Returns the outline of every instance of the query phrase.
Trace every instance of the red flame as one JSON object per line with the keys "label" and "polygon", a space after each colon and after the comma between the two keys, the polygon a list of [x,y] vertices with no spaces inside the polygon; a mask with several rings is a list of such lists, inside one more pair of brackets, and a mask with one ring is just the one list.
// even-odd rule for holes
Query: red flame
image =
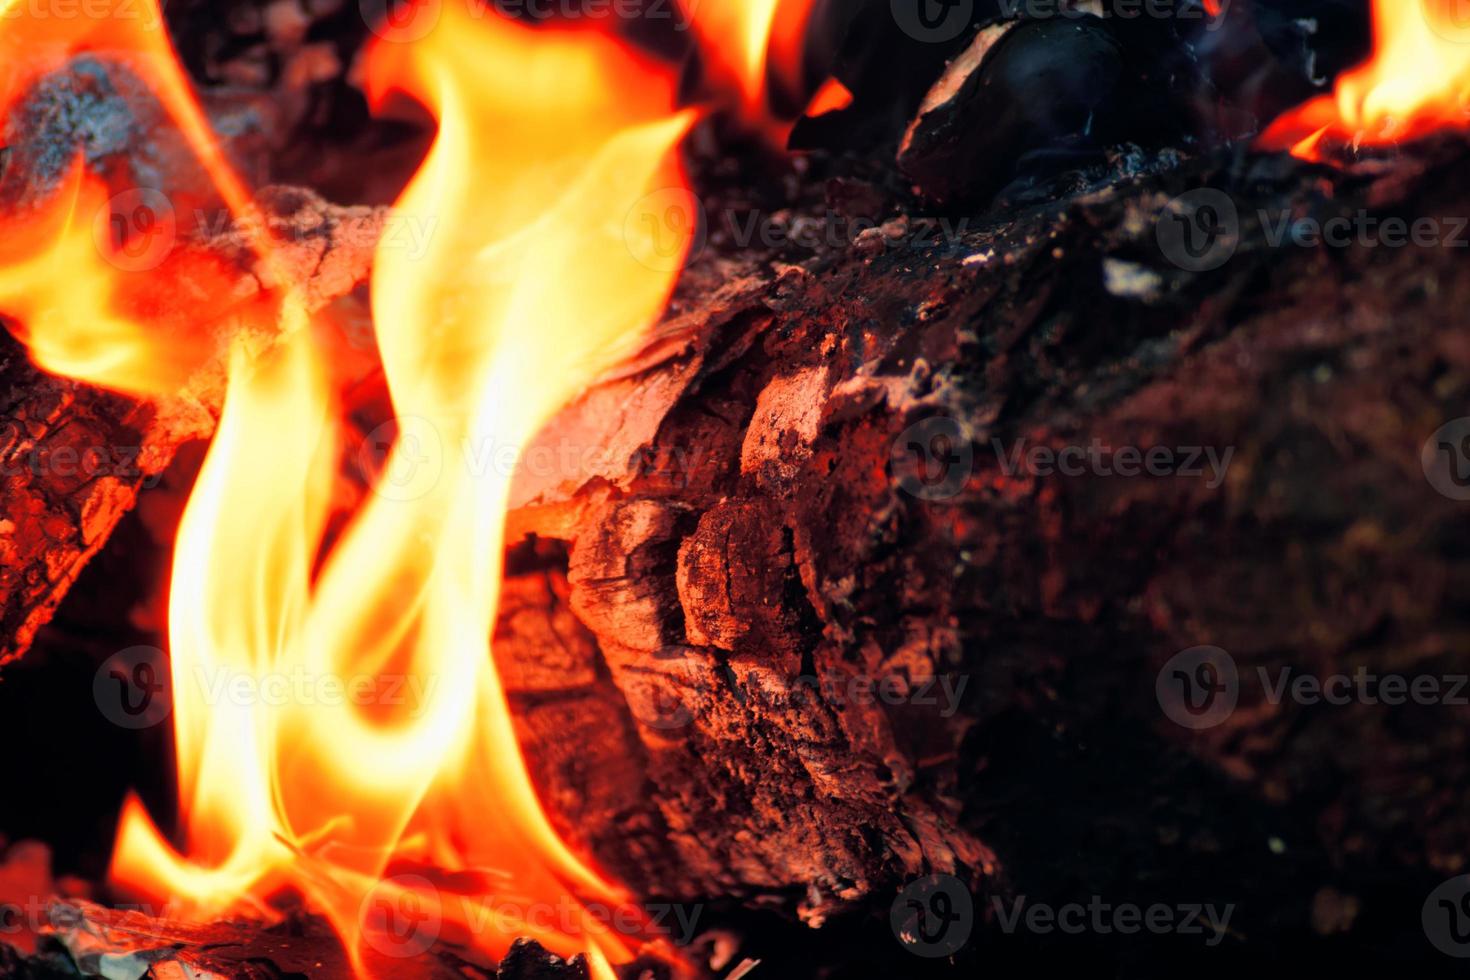
{"label": "red flame", "polygon": [[1470,18],[1465,18],[1462,0],[1373,0],[1374,53],[1368,61],[1338,78],[1333,94],[1316,98],[1277,119],[1259,139],[1259,145],[1266,150],[1287,150],[1304,159],[1321,160],[1327,146],[1387,146],[1418,138],[1443,129],[1470,127]]}

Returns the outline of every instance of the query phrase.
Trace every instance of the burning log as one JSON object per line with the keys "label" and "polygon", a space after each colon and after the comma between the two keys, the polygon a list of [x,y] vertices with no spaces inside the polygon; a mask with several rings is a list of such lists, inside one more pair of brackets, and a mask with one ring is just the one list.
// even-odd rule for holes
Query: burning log
{"label": "burning log", "polygon": [[[978,895],[1136,894],[1137,885],[1241,902],[1240,941],[1270,944],[1283,931],[1276,909],[1309,905],[1319,933],[1351,925],[1351,891],[1386,871],[1412,878],[1458,872],[1470,835],[1458,813],[1468,788],[1464,729],[1352,704],[1335,713],[1304,711],[1264,680],[1307,662],[1322,674],[1462,673],[1459,538],[1470,356],[1452,327],[1469,289],[1458,272],[1463,143],[1450,140],[1336,174],[1274,159],[1177,165],[1177,155],[1111,148],[1068,177],[1073,191],[1027,211],[998,210],[977,230],[925,229],[908,200],[888,222],[797,264],[706,255],[688,270],[671,314],[642,353],[597,381],[520,453],[494,650],[536,786],[559,835],[648,896],[792,908],[808,924],[885,907],[898,883],[924,873],[956,874]],[[194,932],[72,905],[85,924],[62,938],[78,961],[102,948],[230,977],[250,968],[216,959],[216,948],[265,941],[262,930]],[[975,70],[1006,67],[981,56],[960,66],[912,131],[905,157],[936,200],[979,200],[998,177],[951,165],[979,160],[926,125],[963,127],[976,114]],[[255,889],[269,887],[263,866],[311,884],[304,858],[269,809],[250,829]],[[1327,228],[1369,213],[1413,227],[1412,250],[1354,238],[1296,238],[1305,220]],[[1293,861],[1241,871],[1236,859],[1262,842]],[[834,181],[827,222],[849,222],[853,188]],[[1120,64],[1092,23],[1083,38],[1103,69]],[[209,428],[214,401],[196,396],[194,433]],[[155,827],[154,872],[175,857]],[[478,778],[450,793],[450,803],[495,785]],[[1015,29],[1012,40],[1056,35],[1044,23]],[[401,843],[390,833],[362,850],[381,854]],[[949,164],[924,168],[913,155],[933,150]],[[624,214],[600,199],[599,228]],[[1079,124],[1068,112],[1040,146]],[[1352,501],[1322,493],[1324,470]],[[349,934],[354,902],[333,923]]]}
{"label": "burning log", "polygon": [[[1220,891],[1264,913],[1292,893],[1306,906],[1348,854],[1443,876],[1470,839],[1456,806],[1470,788],[1462,725],[1404,728],[1363,706],[1323,715],[1269,700],[1254,678],[1301,664],[1322,672],[1466,671],[1452,584],[1465,574],[1456,540],[1461,508],[1443,474],[1424,479],[1420,450],[1434,431],[1463,412],[1468,354],[1453,325],[1466,288],[1456,248],[1299,248],[1272,238],[1276,221],[1350,219],[1362,208],[1453,228],[1466,203],[1452,176],[1466,152],[1456,143],[1341,176],[1262,163],[1253,174],[1203,167],[1110,185],[945,243],[863,237],[842,255],[735,282],[667,323],[648,359],[586,393],[527,452],[529,462],[571,447],[609,447],[591,465],[523,478],[512,528],[535,539],[502,631],[511,637],[544,615],[575,653],[565,665],[538,660],[538,644],[497,639],[530,761],[558,826],[648,895],[788,897],[808,922],[886,901],[895,882],[932,871],[956,872],[981,891],[1043,892],[1059,855],[1088,854],[1075,871],[1095,894],[1132,894],[1134,877]],[[1205,643],[1229,650],[1241,684],[1240,707],[1213,727],[1183,728],[1155,693],[1171,657]],[[1207,187],[1227,188],[1238,212],[1228,262],[1193,273],[1167,235],[1171,214]],[[1246,878],[1218,857],[1239,852],[1271,813],[1297,859]],[[1114,819],[1122,826],[1127,866],[1085,845],[1091,826]],[[567,721],[588,706],[588,759],[558,749]],[[1320,492],[1324,471],[1360,505]],[[1040,769],[1050,773],[1044,800],[1026,790]],[[1173,845],[1126,846],[1176,828]],[[1242,930],[1257,938],[1281,926],[1253,921]],[[1094,767],[1112,787],[1098,795]]]}
{"label": "burning log", "polygon": [[[218,353],[176,398],[142,403],[38,371],[11,335],[0,335],[0,451],[3,467],[0,512],[0,664],[21,654],[124,514],[131,508],[141,487],[155,482],[183,443],[210,436],[224,395],[224,354],[248,324],[227,316],[219,322]],[[250,255],[242,225],[235,225],[180,247],[180,253],[214,255],[240,269],[233,293],[239,305],[256,302],[263,293],[282,288],[281,275],[302,288],[308,309],[320,310],[364,282],[386,210],[329,205],[311,192],[279,188],[261,195],[259,223],[281,242],[279,266],[269,271]],[[275,338],[263,335],[254,342],[261,350],[271,347]]]}
{"label": "burning log", "polygon": [[[1465,150],[1451,143],[1324,181],[1320,170],[1260,166],[1252,177],[1203,165],[1156,177],[1137,177],[950,240],[867,232],[849,247],[779,271],[706,253],[645,350],[572,403],[524,452],[510,520],[510,577],[494,644],[529,763],[557,829],[644,894],[692,902],[729,895],[793,905],[810,924],[885,902],[895,883],[932,870],[954,871],[982,891],[1039,893],[1056,866],[1028,849],[1029,833],[1043,826],[1058,853],[1086,852],[1087,828],[1110,815],[1148,835],[1186,827],[1172,846],[1148,850],[1150,881],[1192,875],[1198,890],[1233,888],[1230,898],[1313,894],[1343,857],[1394,839],[1400,851],[1370,850],[1372,861],[1448,874],[1467,829],[1431,801],[1465,794],[1463,730],[1452,726],[1399,731],[1362,708],[1307,716],[1247,685],[1239,709],[1212,729],[1180,728],[1155,698],[1158,672],[1177,652],[1209,643],[1230,652],[1240,677],[1301,662],[1329,671],[1466,670],[1450,646],[1459,560],[1434,542],[1452,538],[1459,505],[1420,474],[1422,444],[1465,397],[1466,353],[1451,326],[1462,297],[1454,249],[1290,248],[1271,240],[1280,214],[1325,221],[1368,207],[1406,219],[1459,212],[1452,180]],[[1228,262],[1189,273],[1158,230],[1204,186],[1228,187],[1241,219]],[[1298,854],[1292,865],[1244,879],[1213,856],[1246,846],[1267,814]],[[1128,894],[1137,868],[1093,851],[1077,870],[1097,893]],[[1154,476],[1104,474],[1122,447],[1171,450],[1173,470]],[[1376,510],[1357,511],[1315,491],[1325,467]],[[1047,800],[1023,792],[1036,768],[1054,772]],[[1345,554],[1363,575],[1316,583]],[[1347,750],[1344,731],[1371,731],[1372,749]],[[1383,596],[1374,583],[1404,576],[1420,585]],[[1057,468],[1071,446],[1087,464],[1076,477]],[[1099,799],[1087,771],[1099,765],[1113,787]],[[1300,395],[1283,403],[1251,395],[1274,385]],[[1429,752],[1434,782],[1406,783]],[[1325,799],[1323,760],[1345,775]],[[1305,622],[1338,624],[1326,634],[1302,633]]]}

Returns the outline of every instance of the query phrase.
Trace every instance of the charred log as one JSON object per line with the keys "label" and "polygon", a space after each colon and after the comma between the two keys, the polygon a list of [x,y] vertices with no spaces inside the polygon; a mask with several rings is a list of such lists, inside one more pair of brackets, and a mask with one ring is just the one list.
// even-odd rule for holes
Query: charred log
{"label": "charred log", "polygon": [[[516,533],[564,543],[570,556],[544,601],[587,627],[565,692],[543,671],[518,704],[529,757],[560,827],[647,894],[744,897],[793,907],[814,925],[840,911],[885,906],[897,882],[932,871],[957,872],[981,892],[1044,894],[1181,894],[1239,902],[1241,943],[1311,942],[1321,905],[1390,877],[1409,893],[1456,870],[1467,845],[1465,727],[1449,707],[1354,705],[1330,709],[1271,699],[1258,677],[1296,673],[1465,674],[1463,503],[1444,492],[1425,439],[1465,410],[1470,370],[1455,311],[1469,298],[1455,247],[1300,247],[1278,240],[1278,223],[1369,215],[1452,220],[1466,204],[1453,174],[1465,151],[1454,142],[1340,176],[1295,165],[1199,166],[1084,193],[945,243],[867,235],[843,255],[739,281],[669,321],[647,360],[592,390],[546,431],[541,444],[609,447],[593,464],[523,481]],[[1226,650],[1239,676],[1239,706],[1211,727],[1185,727],[1160,700],[1160,673],[1178,653],[1206,644]],[[1203,186],[1218,189],[1238,215],[1217,265],[1192,263],[1163,230]],[[575,704],[618,702],[592,753],[621,761],[600,786],[568,770],[546,735]],[[630,860],[586,831],[612,823],[668,833],[669,851]],[[1271,842],[1293,857],[1243,870],[1234,856]],[[1423,890],[1391,928],[1414,930]],[[1141,470],[1151,448],[1170,451],[1154,476]],[[942,710],[944,686],[960,693],[953,715]],[[1094,459],[1072,476],[1054,462]]]}

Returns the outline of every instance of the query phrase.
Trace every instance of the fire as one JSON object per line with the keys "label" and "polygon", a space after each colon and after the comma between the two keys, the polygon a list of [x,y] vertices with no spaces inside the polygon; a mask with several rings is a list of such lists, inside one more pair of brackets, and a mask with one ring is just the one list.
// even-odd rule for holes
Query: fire
{"label": "fire", "polygon": [[761,129],[772,141],[784,146],[791,126],[772,102],[787,101],[797,104],[806,99],[807,111],[815,115],[847,106],[853,97],[836,79],[829,79],[813,94],[807,88],[804,43],[818,0],[680,0],[681,9],[700,39],[702,53],[710,64],[711,84],[734,94],[743,119]]}
{"label": "fire", "polygon": [[[640,261],[640,256],[669,254],[671,229],[632,219],[659,192],[689,193],[675,151],[696,116],[676,109],[674,73],[594,30],[534,29],[449,5],[425,37],[385,35],[368,53],[367,76],[375,105],[406,96],[428,108],[439,125],[430,154],[397,203],[400,213],[432,219],[435,230],[426,256],[379,246],[371,286],[378,343],[400,433],[371,495],[338,527],[335,489],[349,440],[331,368],[298,299],[289,293],[269,314],[283,325],[279,347],[267,357],[232,351],[222,419],[178,531],[168,615],[182,848],[169,843],[137,800],[128,800],[119,827],[111,875],[121,888],[195,916],[248,910],[271,917],[282,890],[295,891],[333,923],[361,976],[371,972],[369,951],[408,956],[441,937],[500,956],[516,936],[531,936],[562,955],[586,952],[599,978],[632,957],[634,938],[615,932],[588,904],[630,912],[629,897],[573,854],[546,820],[526,771],[489,647],[499,591],[510,474],[472,465],[484,447],[524,446],[556,410],[617,359],[662,312],[679,264]],[[139,395],[170,392],[209,352],[200,325],[212,307],[184,292],[196,344],[158,331],[127,272],[100,258],[90,221],[108,190],[78,168],[68,189],[46,205],[38,228],[0,256],[0,304],[46,368]],[[242,211],[250,199],[216,147],[160,29],[143,40],[119,33],[231,206]],[[47,66],[90,45],[95,24],[81,17],[73,34],[53,39],[54,24],[8,23],[5,43],[18,51],[27,37],[58,41]],[[140,278],[176,285],[170,265]],[[678,255],[688,250],[689,233],[674,230]],[[291,698],[266,696],[289,683]]]}
{"label": "fire", "polygon": [[[79,158],[52,198],[33,214],[18,216],[0,250],[0,309],[14,319],[16,334],[27,343],[36,362],[47,370],[137,395],[172,394],[210,354],[210,340],[198,331],[197,316],[177,316],[173,294],[184,290],[197,301],[196,314],[223,315],[231,284],[226,272],[205,256],[174,254],[161,276],[128,276],[130,252],[148,244],[136,235],[119,236],[109,224],[111,187],[85,171]],[[0,87],[0,117],[10,112],[38,79],[85,51],[123,68],[147,84],[211,178],[225,204],[237,213],[249,206],[249,193],[229,168],[172,50],[156,0],[90,0],[87,16],[49,16],[33,12],[20,0],[0,0],[0,53],[7,70]],[[133,192],[111,199],[144,213],[148,240],[174,239],[172,216],[148,208],[148,199]]]}
{"label": "fire", "polygon": [[1322,160],[1322,145],[1384,146],[1418,138],[1444,128],[1470,126],[1470,23],[1464,18],[1462,0],[1375,0],[1372,11],[1375,48],[1369,61],[1338,78],[1334,92],[1308,102],[1276,120],[1260,138],[1260,146],[1272,150],[1289,150],[1303,159]]}

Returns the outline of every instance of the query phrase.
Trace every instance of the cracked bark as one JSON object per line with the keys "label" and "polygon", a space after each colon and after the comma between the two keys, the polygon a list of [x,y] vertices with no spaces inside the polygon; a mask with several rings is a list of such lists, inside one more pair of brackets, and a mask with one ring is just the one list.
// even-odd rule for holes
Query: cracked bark
{"label": "cracked bark", "polygon": [[[1269,700],[1258,671],[1465,673],[1463,505],[1437,492],[1420,470],[1424,439],[1470,403],[1470,350],[1456,324],[1469,290],[1455,249],[1273,248],[1256,206],[1325,218],[1364,208],[1406,216],[1460,214],[1466,202],[1453,173],[1464,151],[1440,145],[1384,167],[1337,175],[1273,164],[1250,177],[1204,165],[1050,204],[944,247],[887,249],[870,241],[804,266],[748,275],[725,267],[723,290],[671,317],[644,362],[589,391],[544,433],[539,445],[604,445],[614,450],[576,472],[523,480],[511,524],[522,553],[583,627],[574,699],[516,703],[530,762],[560,828],[645,893],[787,906],[814,925],[839,912],[886,906],[898,882],[926,872],[955,872],[984,893],[1235,901],[1252,944],[1309,937],[1321,898],[1396,883],[1408,893],[1459,868],[1470,844],[1466,726],[1445,708],[1352,706],[1331,710]],[[1172,195],[1206,183],[1230,188],[1246,217],[1240,250],[1221,270],[1186,274],[1160,256],[1152,228]],[[1230,449],[1222,479],[1007,471],[1012,447],[1088,446]],[[1202,643],[1227,648],[1241,675],[1241,707],[1218,727],[1194,733],[1169,721],[1155,696],[1158,671],[1175,653]],[[937,415],[962,422],[974,455],[955,495],[929,501],[904,491],[907,427]],[[953,715],[908,695],[936,681],[967,685]],[[894,704],[834,695],[859,677],[892,685]],[[1270,837],[1292,857],[1242,866]],[[565,742],[577,742],[582,783],[569,790]],[[537,655],[525,644],[496,647],[502,664]],[[638,827],[629,852],[603,826]],[[566,728],[579,700],[599,707]]]}
{"label": "cracked bark", "polygon": [[[898,881],[928,871],[954,871],[978,889],[1067,898],[1067,887],[1145,903],[1169,895],[1241,902],[1242,932],[1262,944],[1303,924],[1322,888],[1347,894],[1387,875],[1416,884],[1459,869],[1467,852],[1465,726],[1421,709],[1323,711],[1270,702],[1254,684],[1225,724],[1197,734],[1172,725],[1154,700],[1157,671],[1176,651],[1206,642],[1228,648],[1245,679],[1262,669],[1465,672],[1463,511],[1419,472],[1424,439],[1470,400],[1470,355],[1457,319],[1469,298],[1458,253],[1448,249],[1281,250],[1250,215],[1258,205],[1322,218],[1355,212],[1463,215],[1463,152],[1450,143],[1346,176],[1266,163],[1250,176],[1201,164],[1037,207],[933,247],[887,247],[873,235],[798,266],[703,257],[646,350],[570,406],[529,450],[572,447],[574,464],[521,473],[509,525],[515,546],[495,648],[542,798],[563,833],[646,895],[792,907],[810,923],[886,903]],[[11,473],[5,501],[16,527],[59,529],[17,553],[24,585],[5,593],[6,636],[23,639],[137,493],[134,484],[36,490]],[[4,368],[35,396],[18,418],[43,441],[81,417],[83,441],[156,447],[160,469],[179,440],[208,432],[215,402],[202,393],[175,416],[37,376],[12,355]],[[1223,483],[1010,471],[994,447],[1086,445],[1095,438],[1114,446],[1213,446],[1235,450]],[[1159,256],[1153,230],[1171,195],[1206,184],[1230,188],[1248,221],[1237,256],[1214,273],[1185,274]],[[964,424],[975,456],[956,495],[928,501],[903,490],[909,426],[939,415]],[[942,680],[966,694],[954,713],[905,695]],[[899,704],[843,695],[861,680],[892,684]],[[1239,866],[1269,838],[1288,848],[1291,860]],[[362,278],[365,258],[350,260],[322,301]]]}

